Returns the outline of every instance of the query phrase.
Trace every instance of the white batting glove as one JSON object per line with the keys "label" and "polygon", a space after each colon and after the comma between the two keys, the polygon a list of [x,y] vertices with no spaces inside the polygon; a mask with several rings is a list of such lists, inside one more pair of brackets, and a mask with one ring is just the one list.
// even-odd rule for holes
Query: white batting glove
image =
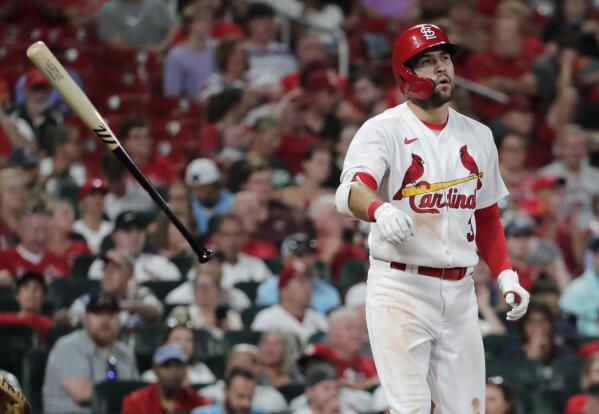
{"label": "white batting glove", "polygon": [[530,294],[520,285],[517,273],[512,270],[503,270],[498,277],[498,284],[506,301],[512,308],[507,314],[507,320],[515,321],[521,318],[526,313],[530,298]]}
{"label": "white batting glove", "polygon": [[375,210],[374,215],[376,222],[380,229],[383,240],[392,243],[400,244],[414,235],[414,224],[411,217],[402,211],[394,207],[389,203],[384,203]]}

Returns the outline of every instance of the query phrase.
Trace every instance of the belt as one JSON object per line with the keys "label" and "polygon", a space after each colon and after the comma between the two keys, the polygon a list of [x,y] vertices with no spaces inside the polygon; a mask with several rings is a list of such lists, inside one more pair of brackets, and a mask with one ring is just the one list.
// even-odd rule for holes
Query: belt
{"label": "belt", "polygon": [[422,275],[427,276],[439,278],[447,280],[455,280],[453,281],[461,280],[466,274],[468,268],[461,267],[447,268],[437,268],[422,266],[413,266],[407,265],[403,263],[394,262],[390,262],[390,267],[397,270],[406,271],[406,269],[411,268],[412,272]]}

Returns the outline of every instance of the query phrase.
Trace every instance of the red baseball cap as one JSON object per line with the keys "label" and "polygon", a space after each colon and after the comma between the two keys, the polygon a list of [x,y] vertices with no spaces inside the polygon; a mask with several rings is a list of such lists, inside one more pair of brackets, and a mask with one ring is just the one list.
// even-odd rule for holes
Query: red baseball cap
{"label": "red baseball cap", "polygon": [[535,193],[543,189],[552,188],[565,185],[566,182],[564,178],[560,177],[551,176],[547,175],[548,176],[542,176],[537,178],[533,184],[533,188]]}
{"label": "red baseball cap", "polygon": [[283,289],[288,283],[298,275],[305,274],[307,270],[303,264],[299,262],[296,262],[282,269],[279,275],[279,280],[278,284],[279,290]]}
{"label": "red baseball cap", "polygon": [[25,87],[28,88],[33,87],[31,86],[41,85],[50,87],[51,85],[47,78],[36,68],[32,68],[27,72],[26,76]]}
{"label": "red baseball cap", "polygon": [[104,184],[103,180],[99,178],[94,178],[87,182],[79,189],[78,198],[80,200],[87,195],[96,192],[101,192],[105,194],[109,191]]}

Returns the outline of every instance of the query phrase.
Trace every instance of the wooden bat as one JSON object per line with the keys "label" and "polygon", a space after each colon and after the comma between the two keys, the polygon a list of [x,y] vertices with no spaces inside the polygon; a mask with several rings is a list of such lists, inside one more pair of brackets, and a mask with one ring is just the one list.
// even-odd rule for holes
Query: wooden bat
{"label": "wooden bat", "polygon": [[43,41],[36,41],[27,50],[27,56],[51,83],[78,116],[125,166],[186,239],[197,255],[200,262],[205,263],[211,256],[213,252],[204,247],[192,236],[190,232],[177,217],[162,197],[143,174],[124,149],[101,115],[50,50]]}

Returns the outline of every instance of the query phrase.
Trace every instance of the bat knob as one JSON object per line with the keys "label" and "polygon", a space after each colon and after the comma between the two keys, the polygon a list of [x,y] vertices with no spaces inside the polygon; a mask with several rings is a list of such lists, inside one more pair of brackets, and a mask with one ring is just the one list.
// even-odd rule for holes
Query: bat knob
{"label": "bat knob", "polygon": [[200,263],[204,263],[208,261],[212,256],[214,253],[214,251],[210,249],[204,249],[204,250],[199,252],[198,255],[198,259]]}

